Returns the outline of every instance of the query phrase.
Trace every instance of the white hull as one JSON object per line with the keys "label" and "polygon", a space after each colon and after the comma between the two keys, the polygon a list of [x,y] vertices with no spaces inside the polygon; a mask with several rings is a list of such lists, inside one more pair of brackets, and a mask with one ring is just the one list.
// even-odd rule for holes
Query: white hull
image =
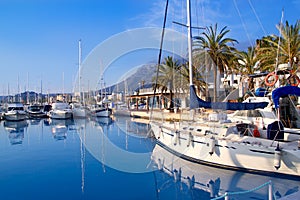
{"label": "white hull", "polygon": [[76,118],[85,118],[87,116],[87,112],[86,109],[82,108],[74,108],[72,109],[73,115],[73,117]]}
{"label": "white hull", "polygon": [[92,110],[91,112],[92,116],[97,117],[110,117],[110,116],[112,113],[113,112],[109,109],[107,109],[103,108],[105,109],[100,109]]}
{"label": "white hull", "polygon": [[4,117],[5,120],[10,121],[21,121],[27,119],[27,115],[25,111],[7,111],[9,112],[5,112],[3,117]]}
{"label": "white hull", "polygon": [[103,111],[96,112],[96,117],[109,117],[111,115],[111,111],[107,110],[103,110]]}
{"label": "white hull", "polygon": [[[214,168],[188,161],[176,156],[163,148],[159,145],[155,145],[150,159],[156,164],[157,168],[170,176],[169,180],[163,176],[163,184],[170,180],[176,184],[179,181],[186,184],[189,189],[198,189],[209,192],[209,198],[216,198],[225,194],[226,191],[232,191],[232,188],[238,188],[238,191],[245,191],[250,190],[271,180],[274,188],[276,192],[283,195],[287,193],[287,191],[299,185],[298,181],[289,179],[277,178],[272,178],[268,176],[261,176],[257,174],[247,173],[243,173],[232,170],[227,170],[220,168]],[[268,189],[267,184],[264,188],[245,194],[242,193],[234,198],[241,199],[250,199],[258,195],[264,197]]]}
{"label": "white hull", "polygon": [[49,110],[48,116],[53,119],[68,119],[72,118],[72,114],[71,110],[51,110],[50,112]]}
{"label": "white hull", "polygon": [[280,151],[281,155],[280,160],[275,154],[275,150],[278,142],[266,139],[247,136],[241,136],[235,132],[234,126],[230,128],[225,128],[229,125],[224,124],[219,127],[210,126],[210,121],[198,126],[192,125],[181,126],[173,124],[165,123],[163,125],[152,121],[151,125],[154,135],[160,145],[171,152],[181,157],[195,162],[239,170],[261,173],[282,174],[296,176],[300,176],[300,151],[298,148],[297,142],[289,142],[291,143],[280,142],[279,146],[282,150]]}
{"label": "white hull", "polygon": [[52,103],[52,111],[51,109],[48,113],[48,116],[53,119],[68,119],[72,118],[72,111],[67,103],[62,102]]}

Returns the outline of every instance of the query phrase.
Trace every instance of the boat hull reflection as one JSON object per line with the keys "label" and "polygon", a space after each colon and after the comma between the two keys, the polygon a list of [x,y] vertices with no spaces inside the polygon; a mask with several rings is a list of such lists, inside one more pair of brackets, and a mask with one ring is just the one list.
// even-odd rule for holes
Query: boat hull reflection
{"label": "boat hull reflection", "polygon": [[24,131],[27,126],[28,128],[28,124],[26,120],[22,120],[24,121],[4,121],[4,126],[5,130],[9,133],[9,139],[11,144],[14,145],[18,144],[22,144],[24,137]]}
{"label": "boat hull reflection", "polygon": [[[215,198],[225,194],[225,192],[247,191],[257,187],[271,180],[273,185],[273,190],[277,197],[277,198],[282,197],[295,192],[299,191],[299,183],[295,180],[279,178],[235,171],[211,167],[188,161],[176,156],[157,144],[153,150],[152,156],[151,158],[157,166],[158,170],[169,176],[162,177],[161,183],[158,187],[158,191],[162,192],[173,184],[182,184],[186,186],[188,190],[193,191],[195,196],[195,191],[200,192],[203,199]],[[236,196],[236,198],[248,199],[260,197],[262,199],[267,199],[268,195],[268,186],[259,190],[248,193],[241,196]]]}
{"label": "boat hull reflection", "polygon": [[46,120],[45,119],[44,124],[52,126],[51,127],[51,131],[54,139],[57,140],[65,140],[67,137],[67,133],[69,129],[69,126],[74,125],[74,121],[71,119],[63,119],[65,120],[59,119],[52,119],[50,118]]}

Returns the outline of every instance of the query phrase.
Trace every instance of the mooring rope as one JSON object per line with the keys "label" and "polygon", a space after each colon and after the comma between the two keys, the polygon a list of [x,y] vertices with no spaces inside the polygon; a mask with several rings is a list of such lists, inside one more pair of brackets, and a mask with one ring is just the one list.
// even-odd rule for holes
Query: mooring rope
{"label": "mooring rope", "polygon": [[[268,185],[272,185],[272,189],[273,187],[273,185],[271,181],[269,181],[255,188],[249,190],[234,192],[227,192],[223,195],[212,199],[210,200],[215,200],[225,198],[227,196],[236,195],[240,195],[253,192],[262,188]],[[275,200],[276,198],[273,192],[272,196],[274,197]]]}

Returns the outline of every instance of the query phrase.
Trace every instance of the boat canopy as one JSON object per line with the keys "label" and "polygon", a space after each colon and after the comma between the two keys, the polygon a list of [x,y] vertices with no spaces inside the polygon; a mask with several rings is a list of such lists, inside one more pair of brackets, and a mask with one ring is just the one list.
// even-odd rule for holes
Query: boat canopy
{"label": "boat canopy", "polygon": [[268,102],[250,102],[244,103],[236,102],[238,103],[232,102],[208,102],[203,100],[197,96],[194,85],[191,85],[190,88],[190,107],[191,109],[204,107],[205,108],[217,109],[226,110],[251,110],[259,108],[265,108],[268,104]]}
{"label": "boat canopy", "polygon": [[273,102],[275,106],[275,108],[279,108],[279,101],[280,97],[283,97],[289,95],[295,95],[300,96],[300,88],[296,86],[284,86],[282,87],[276,88],[276,89],[272,91],[272,96]]}

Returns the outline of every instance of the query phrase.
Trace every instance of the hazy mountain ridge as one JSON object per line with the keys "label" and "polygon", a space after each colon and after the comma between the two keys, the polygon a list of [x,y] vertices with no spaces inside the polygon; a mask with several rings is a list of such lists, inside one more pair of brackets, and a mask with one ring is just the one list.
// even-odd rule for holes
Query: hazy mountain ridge
{"label": "hazy mountain ridge", "polygon": [[[131,93],[141,86],[143,85],[141,84],[148,85],[152,83],[153,76],[154,78],[156,75],[156,65],[154,64],[148,64],[146,65],[141,66],[143,67],[138,68],[136,72],[129,77],[124,81],[116,85],[112,86],[112,92],[118,93],[119,92],[125,92]],[[126,91],[125,89],[126,86]]]}

